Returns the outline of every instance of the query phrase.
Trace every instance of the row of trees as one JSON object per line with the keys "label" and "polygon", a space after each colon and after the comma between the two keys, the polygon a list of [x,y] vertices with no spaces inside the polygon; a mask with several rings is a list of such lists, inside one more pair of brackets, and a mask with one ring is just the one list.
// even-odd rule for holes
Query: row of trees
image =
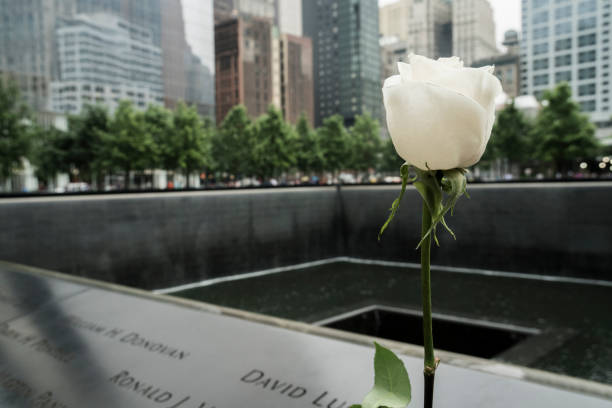
{"label": "row of trees", "polygon": [[[59,173],[68,173],[75,179],[103,186],[104,176],[138,174],[150,169],[160,169],[187,174],[203,172],[266,179],[297,171],[305,174],[336,173],[341,170],[364,171],[371,169],[395,173],[403,161],[395,153],[391,141],[380,139],[378,122],[366,114],[357,116],[353,125],[347,129],[341,116],[330,116],[318,129],[312,129],[304,116],[293,126],[286,122],[279,110],[271,106],[264,115],[252,120],[243,106],[235,106],[217,127],[208,119],[202,119],[192,107],[181,104],[173,111],[157,106],[150,106],[143,112],[135,109],[129,101],[122,101],[112,117],[102,106],[89,106],[81,114],[68,117],[68,131],[38,127],[30,117],[27,108],[20,100],[18,90],[14,85],[3,86],[0,82],[0,180],[8,178],[26,156],[34,165],[39,179],[50,180]],[[512,104],[499,113],[487,151],[481,163],[484,168],[502,159],[521,169],[528,167],[544,171],[548,169],[564,174],[576,166],[578,161],[592,159],[602,151],[594,134],[594,127],[572,99],[570,86],[564,83],[544,94],[542,108],[535,119],[528,119]]]}
{"label": "row of trees", "polygon": [[249,117],[244,106],[235,106],[217,128],[208,118],[201,119],[194,108],[181,104],[173,111],[152,104],[144,112],[138,110],[128,101],[122,101],[112,117],[104,107],[98,105],[86,107],[81,114],[69,116],[67,131],[37,126],[29,116],[27,108],[21,104],[16,87],[10,85],[0,89],[0,125],[3,130],[0,136],[0,179],[9,177],[12,171],[20,166],[22,157],[27,157],[35,167],[40,180],[50,180],[60,173],[69,173],[73,179],[103,185],[104,176],[120,174],[125,175],[141,173],[149,169],[162,169],[187,175],[202,172],[267,179],[294,171],[309,174],[345,170],[364,171],[368,169],[395,171],[401,164],[390,143],[381,141],[378,122],[367,115],[357,116],[354,125],[349,129],[345,128],[343,118],[337,115],[326,119],[320,128],[312,129],[304,116],[293,126],[286,122],[278,109],[270,106],[265,114],[254,120]]}
{"label": "row of trees", "polygon": [[528,118],[519,111],[513,103],[500,112],[497,118],[487,150],[482,160],[485,166],[499,159],[504,159],[521,172],[527,167],[544,172],[548,170],[565,175],[570,171],[576,169],[580,161],[591,161],[599,154],[603,154],[604,150],[595,136],[595,128],[586,115],[581,113],[579,105],[573,100],[570,85],[562,82],[556,88],[547,91],[543,94],[542,107],[534,119]]}
{"label": "row of trees", "polygon": [[159,168],[188,173],[210,166],[210,144],[213,128],[209,121],[203,121],[193,108],[180,104],[174,112],[152,105],[144,112],[136,110],[129,101],[122,101],[113,117],[109,116],[105,108],[100,106],[88,106],[82,114],[68,117],[68,131],[63,131],[53,128],[32,127],[30,159],[35,166],[37,175],[40,179],[49,180],[59,173],[67,173],[76,179],[88,182],[94,182],[102,187],[104,176],[123,173],[128,181],[131,172],[139,173],[148,169]]}
{"label": "row of trees", "polygon": [[386,171],[396,171],[402,162],[395,152],[390,141],[383,142],[380,137],[379,123],[368,114],[357,115],[353,126],[347,129],[341,116],[337,115],[326,118],[320,128],[312,129],[304,116],[300,117],[294,127],[284,121],[281,112],[271,105],[266,113],[253,121],[248,117],[246,109],[240,105],[232,108],[217,129],[216,137],[213,141],[213,155],[217,161],[216,170],[232,174],[252,175],[262,178],[276,177],[285,172],[296,170],[309,174],[327,172],[336,173],[341,170],[364,171],[371,169]]}

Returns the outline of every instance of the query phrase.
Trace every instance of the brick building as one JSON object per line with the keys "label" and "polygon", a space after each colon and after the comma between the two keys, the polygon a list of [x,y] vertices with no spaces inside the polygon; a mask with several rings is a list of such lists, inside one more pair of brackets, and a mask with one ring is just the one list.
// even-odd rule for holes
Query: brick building
{"label": "brick building", "polygon": [[313,122],[312,65],[312,48],[311,39],[287,34],[280,34],[270,19],[244,16],[227,19],[215,26],[216,78],[216,119],[219,124],[232,107],[239,104],[245,105],[251,118],[265,113],[270,103],[281,109],[286,119],[291,122],[295,122],[301,113],[304,112],[312,125]]}

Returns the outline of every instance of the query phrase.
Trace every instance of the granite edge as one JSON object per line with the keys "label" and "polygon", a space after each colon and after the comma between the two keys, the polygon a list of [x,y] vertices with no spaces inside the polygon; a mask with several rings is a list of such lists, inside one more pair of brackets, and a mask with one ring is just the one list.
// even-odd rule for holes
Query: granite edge
{"label": "granite edge", "polygon": [[[246,320],[313,335],[330,338],[355,344],[371,346],[375,341],[403,355],[415,357],[423,357],[423,351],[422,347],[396,341],[352,333],[339,330],[261,314],[168,295],[156,294],[148,291],[47,270],[0,260],[0,267],[5,266],[17,272],[57,279],[96,288],[135,296],[147,299],[176,305],[196,310],[239,318]],[[459,367],[548,386],[612,400],[612,386],[601,383],[516,365],[469,356],[461,354],[439,350],[435,352],[443,363]]]}

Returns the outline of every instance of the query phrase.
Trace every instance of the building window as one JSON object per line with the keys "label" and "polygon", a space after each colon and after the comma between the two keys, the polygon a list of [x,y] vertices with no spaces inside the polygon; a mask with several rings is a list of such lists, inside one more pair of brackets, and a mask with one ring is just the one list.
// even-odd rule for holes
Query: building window
{"label": "building window", "polygon": [[579,14],[583,14],[593,12],[595,12],[597,8],[597,1],[599,0],[585,0],[587,1],[582,1],[578,6],[578,10]]}
{"label": "building window", "polygon": [[533,46],[533,54],[536,55],[546,53],[548,52],[548,43],[541,43]]}
{"label": "building window", "polygon": [[559,23],[555,25],[555,34],[558,35],[567,34],[572,32],[572,23],[573,22],[569,21],[567,22]]}
{"label": "building window", "polygon": [[596,60],[596,53],[595,49],[590,51],[580,52],[578,56],[579,56],[579,63],[581,63],[592,62]]}
{"label": "building window", "polygon": [[555,18],[558,19],[570,17],[572,14],[572,5],[568,5],[557,9],[555,11]]}
{"label": "building window", "polygon": [[555,50],[558,51],[570,49],[572,46],[572,40],[571,38],[567,38],[565,39],[557,40],[555,43]]}
{"label": "building window", "polygon": [[537,28],[533,30],[533,39],[539,39],[548,37],[548,27],[546,26],[538,28]]}
{"label": "building window", "polygon": [[571,65],[572,61],[572,57],[571,54],[566,54],[568,55],[564,55],[555,57],[555,65],[556,67],[565,66]]}
{"label": "building window", "polygon": [[556,72],[555,75],[555,83],[564,82],[570,82],[572,77],[572,72],[570,71],[562,71],[560,72]]}
{"label": "building window", "polygon": [[547,85],[549,81],[549,77],[548,74],[543,74],[539,75],[535,75],[533,78],[533,84],[534,86],[543,85]]}
{"label": "building window", "polygon": [[594,34],[583,35],[578,37],[579,48],[580,47],[594,45],[596,42],[596,34],[592,33]]}
{"label": "building window", "polygon": [[548,11],[540,11],[542,12],[538,12],[533,15],[532,22],[534,24],[544,23],[548,21],[548,17],[549,17]]}
{"label": "building window", "polygon": [[579,20],[578,25],[578,30],[581,31],[590,29],[595,28],[597,24],[597,20],[595,16],[591,17],[585,18]]}
{"label": "building window", "polygon": [[548,69],[549,65],[549,60],[546,58],[542,59],[534,60],[533,63],[533,70],[537,70]]}
{"label": "building window", "polygon": [[591,67],[587,68],[579,69],[578,73],[578,77],[580,80],[584,79],[588,79],[595,78],[596,74],[596,70],[595,67]]}
{"label": "building window", "polygon": [[596,105],[595,101],[593,100],[589,100],[591,101],[584,101],[580,103],[582,111],[587,112],[591,112],[595,111]]}
{"label": "building window", "polygon": [[532,8],[534,9],[542,7],[548,5],[549,1],[550,0],[533,0],[533,3]]}
{"label": "building window", "polygon": [[593,95],[596,93],[596,86],[593,82],[589,84],[584,84],[579,86],[578,91],[578,95],[580,96]]}

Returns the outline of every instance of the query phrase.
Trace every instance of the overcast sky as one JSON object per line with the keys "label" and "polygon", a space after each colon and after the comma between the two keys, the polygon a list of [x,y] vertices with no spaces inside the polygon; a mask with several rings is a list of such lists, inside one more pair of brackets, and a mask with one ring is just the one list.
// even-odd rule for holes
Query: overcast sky
{"label": "overcast sky", "polygon": [[[514,29],[520,32],[521,25],[520,16],[520,0],[489,0],[489,1],[493,8],[494,12],[494,17],[496,25],[496,34],[498,45],[501,49],[501,43],[503,40],[503,33],[507,30]],[[397,0],[379,0],[379,5],[382,5],[396,2]]]}

